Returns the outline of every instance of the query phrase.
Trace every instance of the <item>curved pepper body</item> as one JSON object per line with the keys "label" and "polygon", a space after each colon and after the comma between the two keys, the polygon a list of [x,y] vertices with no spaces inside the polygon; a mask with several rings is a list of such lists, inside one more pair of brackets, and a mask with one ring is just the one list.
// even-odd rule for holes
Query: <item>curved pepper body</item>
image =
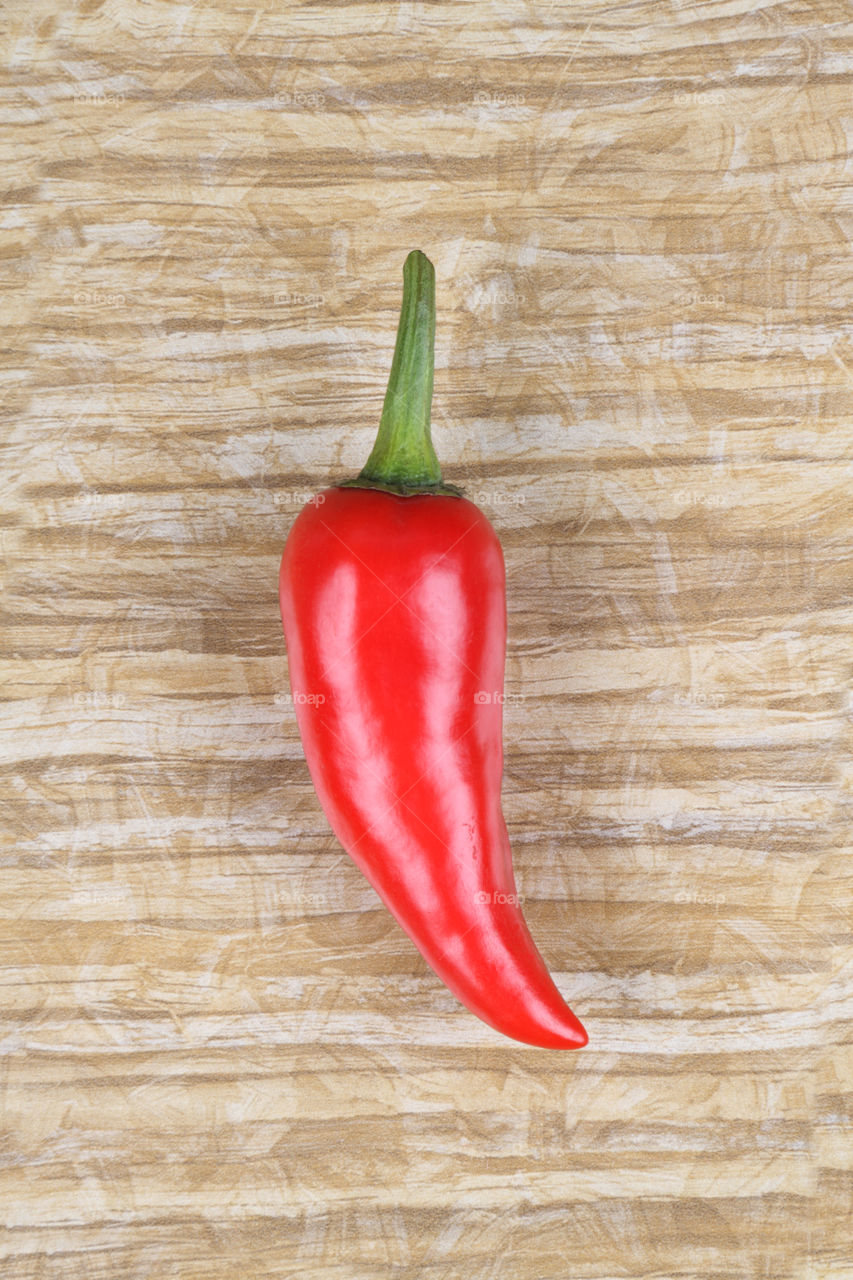
{"label": "curved pepper body", "polygon": [[329,487],[299,514],[286,541],[280,569],[280,600],[296,714],[311,778],[333,831],[436,974],[470,1011],[506,1036],[541,1047],[572,1049],[587,1044],[587,1033],[561,997],[529,933],[518,901],[509,841],[500,803],[502,772],[502,699],[506,638],[505,571],[500,544],[486,516],[465,498],[433,494],[406,496],[365,488]]}

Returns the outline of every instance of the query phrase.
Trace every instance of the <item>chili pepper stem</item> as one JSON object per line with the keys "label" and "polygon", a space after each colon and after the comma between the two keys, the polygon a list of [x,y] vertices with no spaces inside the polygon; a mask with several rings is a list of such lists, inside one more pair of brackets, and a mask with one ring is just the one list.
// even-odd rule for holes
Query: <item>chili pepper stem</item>
{"label": "chili pepper stem", "polygon": [[430,423],[434,368],[435,304],[435,274],[433,264],[420,250],[412,250],[406,258],[403,269],[403,297],[391,370],[376,441],[366,464],[357,478],[344,482],[344,486],[374,488],[402,495],[429,493],[458,496],[461,492],[457,487],[443,483],[440,466],[431,440]]}

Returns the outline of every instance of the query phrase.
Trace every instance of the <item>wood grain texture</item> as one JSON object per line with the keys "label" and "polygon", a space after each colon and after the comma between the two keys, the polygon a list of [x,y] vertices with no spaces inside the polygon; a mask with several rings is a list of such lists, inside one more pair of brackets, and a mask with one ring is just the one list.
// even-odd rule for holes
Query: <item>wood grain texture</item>
{"label": "wood grain texture", "polygon": [[[3,733],[2,737],[2,1280],[625,1280],[847,1280],[853,1274],[851,1136],[851,488],[853,19],[847,3],[281,4],[11,1],[2,12]],[[569,1056],[512,1044],[479,1023],[436,980],[331,835],[310,785],[291,708],[276,591],[280,548],[306,494],[358,470],[373,441],[393,347],[404,255],[419,246],[436,264],[438,311],[434,438],[447,475],[488,511],[505,545],[509,593],[505,805],[528,922],[560,986],[590,1032],[590,1047]]]}

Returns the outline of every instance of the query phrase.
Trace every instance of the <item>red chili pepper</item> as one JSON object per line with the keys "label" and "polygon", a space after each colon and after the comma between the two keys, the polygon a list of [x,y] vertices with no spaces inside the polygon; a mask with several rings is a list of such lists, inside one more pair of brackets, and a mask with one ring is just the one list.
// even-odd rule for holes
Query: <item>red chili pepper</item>
{"label": "red chili pepper", "polygon": [[438,976],[471,1011],[506,1036],[541,1047],[572,1049],[588,1043],[585,1030],[561,997],[528,931],[517,894],[507,830],[501,810],[503,683],[506,635],[505,570],[499,541],[488,519],[454,487],[443,483],[430,435],[435,315],[433,264],[415,250],[405,261],[403,301],[391,373],[376,444],[359,478],[320,492],[298,515],[285,545],[280,572],[280,599],[295,710],[309,769],[322,807],[337,837]]}

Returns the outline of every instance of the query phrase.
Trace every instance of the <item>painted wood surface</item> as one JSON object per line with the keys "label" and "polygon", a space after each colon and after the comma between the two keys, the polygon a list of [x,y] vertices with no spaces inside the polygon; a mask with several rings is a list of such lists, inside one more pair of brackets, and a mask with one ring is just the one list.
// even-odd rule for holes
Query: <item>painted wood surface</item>
{"label": "painted wood surface", "polygon": [[[851,1275],[850,729],[853,440],[851,436],[851,12],[848,4],[229,4],[12,1],[2,15],[3,553],[2,1166],[3,1280],[565,1280],[843,1280]],[[291,705],[277,599],[278,556],[306,496],[359,470],[373,440],[393,348],[403,259],[416,246],[435,262],[439,300],[433,435],[447,475],[487,510],[504,542],[509,588],[505,806],[528,921],[560,987],[591,1033],[588,1049],[567,1055],[513,1045],[478,1022],[437,981],[331,835],[308,780]]]}

